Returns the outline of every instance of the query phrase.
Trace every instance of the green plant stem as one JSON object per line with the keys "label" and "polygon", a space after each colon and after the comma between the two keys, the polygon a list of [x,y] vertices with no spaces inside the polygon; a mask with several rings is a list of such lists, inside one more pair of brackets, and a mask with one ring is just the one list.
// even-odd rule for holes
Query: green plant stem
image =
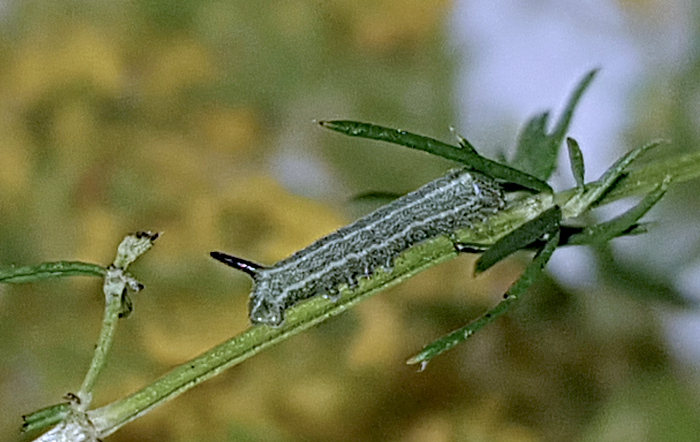
{"label": "green plant stem", "polygon": [[104,276],[107,269],[100,265],[73,261],[60,261],[58,262],[48,262],[37,265],[12,268],[13,267],[0,269],[0,283],[22,283],[33,282],[60,277],[77,276]]}
{"label": "green plant stem", "polygon": [[36,411],[28,415],[23,416],[24,423],[22,427],[22,432],[31,432],[40,430],[56,424],[67,418],[71,410],[71,405],[67,402],[63,403],[55,404]]}
{"label": "green plant stem", "polygon": [[[617,180],[616,184],[595,203],[591,207],[599,207],[621,199],[633,196],[645,195],[652,192],[668,178],[675,184],[700,178],[700,151],[664,160],[660,160],[646,166],[630,170]],[[569,199],[576,193],[576,189],[570,189],[557,194],[556,200],[558,204]],[[599,184],[599,182],[593,182],[586,185],[586,189]]]}
{"label": "green plant stem", "polygon": [[[112,346],[119,318],[130,311],[131,306],[128,296],[128,290],[138,291],[143,287],[132,277],[125,272],[128,266],[152,247],[154,241],[158,238],[159,234],[148,232],[137,232],[125,237],[119,245],[114,262],[107,270],[103,287],[103,292],[105,296],[105,308],[101,331],[90,366],[77,396],[80,400],[80,406],[84,409],[88,409],[92,398],[92,391],[99,375],[106,364],[107,356]],[[125,308],[129,309],[125,313]]]}
{"label": "green plant stem", "polygon": [[159,234],[148,232],[137,232],[124,238],[118,247],[114,264],[106,268],[97,265],[78,262],[69,262],[47,263],[15,269],[0,269],[0,282],[25,282],[72,275],[104,275],[103,292],[105,296],[105,309],[101,331],[89,369],[78,393],[65,396],[68,402],[52,405],[24,416],[23,432],[38,431],[54,424],[59,423],[37,440],[39,441],[60,441],[96,440],[96,430],[87,417],[86,411],[91,404],[92,392],[99,375],[106,364],[107,356],[111,348],[116,330],[118,319],[130,312],[131,303],[128,297],[128,290],[137,291],[144,287],[126,272],[127,266],[152,247]]}
{"label": "green plant stem", "polygon": [[123,280],[123,273],[121,269],[111,268],[108,271],[103,288],[105,299],[105,306],[101,331],[88,372],[77,395],[81,400],[83,406],[88,407],[91,401],[91,394],[98,377],[106,363],[107,356],[112,346],[120,314],[122,310],[122,293],[127,290],[126,284]]}

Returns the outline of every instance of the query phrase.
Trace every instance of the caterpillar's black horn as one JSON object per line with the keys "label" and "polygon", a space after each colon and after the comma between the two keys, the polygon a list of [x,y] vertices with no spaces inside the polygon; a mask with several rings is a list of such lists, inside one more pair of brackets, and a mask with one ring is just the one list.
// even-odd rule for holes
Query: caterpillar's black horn
{"label": "caterpillar's black horn", "polygon": [[259,270],[263,269],[265,267],[258,264],[221,252],[211,252],[210,255],[213,258],[229,266],[246,273],[252,277],[255,278]]}

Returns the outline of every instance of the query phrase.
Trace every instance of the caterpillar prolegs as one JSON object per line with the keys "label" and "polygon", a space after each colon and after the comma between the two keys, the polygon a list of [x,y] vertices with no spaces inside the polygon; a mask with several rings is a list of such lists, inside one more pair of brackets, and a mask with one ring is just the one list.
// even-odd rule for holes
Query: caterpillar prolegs
{"label": "caterpillar prolegs", "polygon": [[429,183],[362,218],[320,239],[303,249],[269,267],[262,266],[221,252],[211,252],[212,257],[230,266],[247,273],[254,279],[254,287],[250,295],[249,314],[252,323],[279,326],[283,323],[285,311],[299,302],[320,295],[331,297],[337,296],[341,286],[356,287],[359,278],[371,276],[380,266],[384,271],[391,272],[395,258],[418,243],[442,235],[448,235],[483,221],[506,206],[503,188],[491,178],[475,172],[463,169],[454,171]]}

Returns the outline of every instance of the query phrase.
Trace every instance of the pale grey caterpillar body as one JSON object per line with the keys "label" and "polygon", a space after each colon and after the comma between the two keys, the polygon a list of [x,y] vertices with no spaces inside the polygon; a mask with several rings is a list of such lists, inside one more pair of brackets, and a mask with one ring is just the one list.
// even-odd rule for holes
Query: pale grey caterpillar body
{"label": "pale grey caterpillar body", "polygon": [[381,266],[385,272],[391,272],[395,258],[418,243],[442,235],[450,235],[458,230],[470,227],[504,208],[506,203],[503,188],[490,177],[463,169],[454,171],[429,183],[358,220],[318,240],[305,249],[301,250],[269,267],[265,267],[219,252],[212,252],[212,257],[251,275],[255,283],[249,300],[249,315],[252,323],[279,326],[283,323],[285,311],[299,302],[320,295],[335,297],[343,285],[354,288],[361,277],[369,277]]}

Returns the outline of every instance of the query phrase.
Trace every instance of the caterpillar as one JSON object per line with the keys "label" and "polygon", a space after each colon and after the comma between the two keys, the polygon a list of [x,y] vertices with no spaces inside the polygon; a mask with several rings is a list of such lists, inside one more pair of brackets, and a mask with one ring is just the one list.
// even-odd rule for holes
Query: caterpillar
{"label": "caterpillar", "polygon": [[210,252],[213,258],[250,275],[255,283],[249,299],[249,317],[252,324],[265,324],[276,327],[283,324],[285,311],[301,301],[320,295],[335,299],[344,285],[352,289],[356,287],[360,278],[369,277],[380,267],[386,272],[391,272],[395,258],[418,243],[442,235],[448,235],[486,220],[489,216],[503,209],[506,204],[503,188],[493,178],[465,169],[453,171],[400,198],[360,219],[316,241],[306,248],[297,252],[269,267],[264,266],[221,252]]}

